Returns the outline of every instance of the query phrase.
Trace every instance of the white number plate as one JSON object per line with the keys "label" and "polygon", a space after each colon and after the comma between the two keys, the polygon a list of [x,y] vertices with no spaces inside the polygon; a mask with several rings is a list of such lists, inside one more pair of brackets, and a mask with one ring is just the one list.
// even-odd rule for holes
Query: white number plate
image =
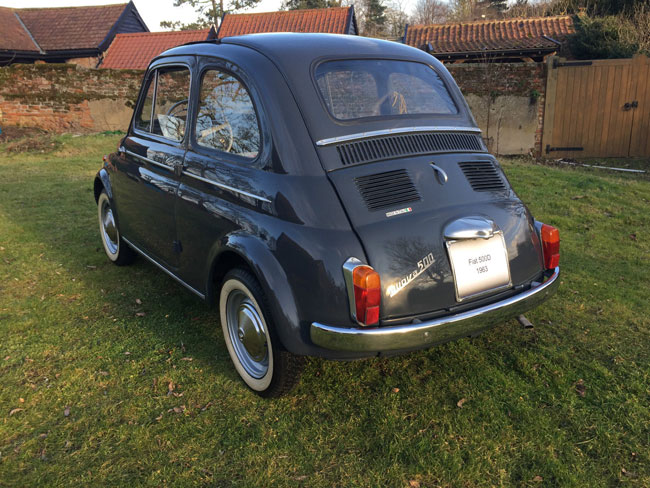
{"label": "white number plate", "polygon": [[503,234],[499,232],[489,239],[473,239],[453,241],[448,241],[447,245],[455,281],[457,298],[460,301],[464,299],[498,289],[511,286],[511,282],[508,257]]}

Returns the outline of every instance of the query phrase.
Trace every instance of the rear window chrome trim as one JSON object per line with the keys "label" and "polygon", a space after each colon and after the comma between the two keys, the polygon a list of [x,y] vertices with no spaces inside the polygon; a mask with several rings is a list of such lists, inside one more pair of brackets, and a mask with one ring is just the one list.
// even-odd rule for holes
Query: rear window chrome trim
{"label": "rear window chrome trim", "polygon": [[316,142],[316,146],[325,146],[345,142],[364,139],[374,137],[399,134],[430,132],[465,132],[481,134],[482,130],[476,127],[464,127],[442,126],[421,126],[417,127],[411,127],[388,129],[356,133],[337,137],[322,139]]}

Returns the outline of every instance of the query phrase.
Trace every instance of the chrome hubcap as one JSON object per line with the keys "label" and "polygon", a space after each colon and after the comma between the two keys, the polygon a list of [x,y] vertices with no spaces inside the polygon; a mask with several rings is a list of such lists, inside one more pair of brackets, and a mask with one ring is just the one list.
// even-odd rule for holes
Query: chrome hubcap
{"label": "chrome hubcap", "polygon": [[235,290],[230,293],[227,300],[226,316],[228,329],[235,352],[242,366],[250,376],[258,379],[263,377],[268,370],[269,363],[268,352],[268,345],[265,328],[260,314],[252,301],[246,294],[239,290]]}
{"label": "chrome hubcap", "polygon": [[102,231],[104,240],[108,249],[111,254],[116,254],[118,250],[119,235],[116,226],[112,210],[108,202],[104,201],[102,205],[101,218]]}

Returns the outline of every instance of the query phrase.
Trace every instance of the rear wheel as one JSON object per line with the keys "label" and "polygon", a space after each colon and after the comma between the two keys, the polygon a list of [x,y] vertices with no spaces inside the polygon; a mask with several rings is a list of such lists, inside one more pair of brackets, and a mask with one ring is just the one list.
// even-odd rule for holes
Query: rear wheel
{"label": "rear wheel", "polygon": [[108,258],[115,264],[121,266],[132,263],[137,254],[124,242],[120,235],[117,225],[113,209],[109,198],[105,190],[102,191],[98,199],[98,210],[99,228],[104,249]]}
{"label": "rear wheel", "polygon": [[298,382],[303,363],[302,358],[294,355],[283,349],[273,327],[263,291],[255,277],[246,269],[236,268],[227,273],[222,283],[219,301],[220,319],[227,348],[236,370],[247,386],[260,396],[267,397],[279,396],[287,392]]}

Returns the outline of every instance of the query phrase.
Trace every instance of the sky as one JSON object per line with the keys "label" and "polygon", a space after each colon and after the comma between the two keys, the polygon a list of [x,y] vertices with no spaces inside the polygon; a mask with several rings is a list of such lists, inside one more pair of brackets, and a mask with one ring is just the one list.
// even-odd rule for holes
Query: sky
{"label": "sky", "polygon": [[[162,30],[159,25],[162,20],[179,20],[183,22],[189,22],[195,20],[196,16],[194,10],[190,6],[177,7],[173,7],[173,0],[134,0],[137,9],[150,31],[158,31]],[[7,7],[21,8],[40,7],[54,7],[100,5],[120,3],[127,3],[128,0],[0,0],[0,6]],[[282,0],[262,0],[255,8],[242,11],[245,12],[262,12],[279,10]]]}
{"label": "sky", "polygon": [[[158,31],[162,30],[159,25],[161,21],[168,20],[179,20],[183,22],[189,22],[195,20],[196,16],[194,9],[188,6],[178,7],[173,7],[173,0],[134,0],[135,6],[148,27],[150,31]],[[23,8],[33,8],[79,6],[114,4],[119,3],[127,3],[129,0],[0,0],[0,6],[4,7]],[[245,12],[262,12],[278,10],[283,0],[263,0],[253,9],[245,10]]]}

